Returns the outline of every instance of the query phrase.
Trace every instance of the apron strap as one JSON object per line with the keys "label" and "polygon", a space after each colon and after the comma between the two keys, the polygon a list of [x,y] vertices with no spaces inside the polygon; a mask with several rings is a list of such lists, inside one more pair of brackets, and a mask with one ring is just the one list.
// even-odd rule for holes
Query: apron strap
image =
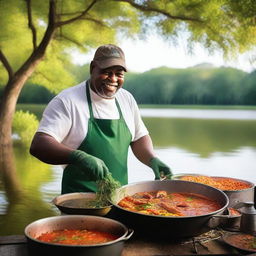
{"label": "apron strap", "polygon": [[[88,104],[89,107],[90,119],[94,119],[94,117],[93,112],[91,99],[89,89],[90,83],[89,85],[89,80],[87,80],[86,83],[86,92]],[[115,101],[119,114],[119,119],[123,119],[123,117],[121,109],[119,104],[116,98],[115,97]]]}

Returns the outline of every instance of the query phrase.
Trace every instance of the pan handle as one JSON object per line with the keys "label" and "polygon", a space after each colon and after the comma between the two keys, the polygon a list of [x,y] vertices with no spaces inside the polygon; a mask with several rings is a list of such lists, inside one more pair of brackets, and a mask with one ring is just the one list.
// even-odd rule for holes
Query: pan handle
{"label": "pan handle", "polygon": [[221,224],[223,221],[224,220],[239,218],[241,216],[227,215],[221,215],[215,214],[217,215],[212,215],[207,224],[208,227],[213,228],[214,228]]}
{"label": "pan handle", "polygon": [[127,240],[133,235],[134,231],[133,229],[128,229],[128,231],[125,237],[122,238],[122,240]]}

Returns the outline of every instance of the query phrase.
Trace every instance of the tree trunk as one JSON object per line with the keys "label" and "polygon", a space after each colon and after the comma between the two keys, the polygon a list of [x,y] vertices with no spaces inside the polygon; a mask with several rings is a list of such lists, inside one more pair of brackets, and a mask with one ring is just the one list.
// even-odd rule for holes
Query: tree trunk
{"label": "tree trunk", "polygon": [[[2,100],[0,104],[0,147],[8,147],[12,146],[12,125],[13,117],[15,112],[16,104],[22,88],[29,77],[30,77],[38,63],[41,61],[42,57],[38,57],[36,60],[28,62],[11,78],[8,82],[6,86],[4,91]],[[1,154],[0,157],[1,159]]]}
{"label": "tree trunk", "polygon": [[[27,80],[32,74],[37,66],[41,61],[45,54],[47,47],[50,43],[53,37],[57,27],[55,25],[55,5],[54,1],[50,1],[49,18],[49,23],[43,38],[41,42],[24,64],[21,67],[13,76],[9,77],[9,80],[5,88],[2,100],[0,104],[0,147],[8,147],[12,146],[12,137],[11,139],[12,131],[12,122],[15,111],[17,101],[21,90]],[[3,156],[0,153],[0,161]]]}
{"label": "tree trunk", "polygon": [[11,80],[9,81],[4,92],[0,107],[0,147],[8,147],[12,145],[11,134],[12,136],[12,124],[13,116],[15,111],[17,100],[19,96],[21,90],[25,82],[23,78],[23,82],[22,80],[15,80],[17,81]]}

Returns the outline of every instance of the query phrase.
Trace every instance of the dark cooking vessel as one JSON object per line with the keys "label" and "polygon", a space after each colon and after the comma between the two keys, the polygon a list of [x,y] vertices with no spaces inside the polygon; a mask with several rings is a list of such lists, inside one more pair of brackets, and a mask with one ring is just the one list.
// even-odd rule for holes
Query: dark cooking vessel
{"label": "dark cooking vessel", "polygon": [[96,198],[96,193],[90,192],[77,192],[73,193],[69,193],[60,195],[56,197],[52,200],[52,202],[61,212],[66,214],[83,215],[89,215],[104,216],[111,210],[111,206],[110,204],[102,207],[91,208],[83,206],[83,200],[95,200]]}
{"label": "dark cooking vessel", "polygon": [[[215,188],[203,184],[192,182],[177,180],[165,180],[161,181],[157,180],[158,181],[152,181],[140,182],[126,185],[116,190],[113,195],[111,201],[113,205],[117,219],[130,225],[136,232],[154,236],[157,237],[161,236],[166,237],[172,237],[176,238],[196,236],[208,231],[212,228],[217,226],[220,223],[219,218],[215,218],[214,216],[222,214],[226,208],[229,202],[227,195],[223,192]],[[165,190],[169,192],[173,192],[178,193],[182,192],[199,194],[207,197],[210,199],[218,201],[221,206],[221,208],[214,212],[205,215],[184,217],[168,216],[157,216],[138,213],[123,209],[118,204],[119,201],[126,196],[134,194],[138,192],[155,191],[158,190]]]}
{"label": "dark cooking vessel", "polygon": [[[80,256],[84,255],[89,256],[120,256],[123,250],[124,242],[130,238],[133,233],[133,230],[129,230],[121,223],[117,221],[103,217],[82,215],[67,215],[65,216],[58,216],[40,219],[28,225],[25,229],[25,234],[28,244],[29,255],[33,256],[36,255],[59,255]],[[82,229],[95,230],[110,233],[119,237],[115,240],[104,243],[92,245],[63,245],[44,242],[36,239],[40,234],[57,230],[62,230],[64,229]]]}

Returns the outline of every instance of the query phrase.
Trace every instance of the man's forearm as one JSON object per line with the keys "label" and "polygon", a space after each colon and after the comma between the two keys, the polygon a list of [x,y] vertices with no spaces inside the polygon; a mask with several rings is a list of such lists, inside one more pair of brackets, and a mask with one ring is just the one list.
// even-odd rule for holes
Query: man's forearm
{"label": "man's forearm", "polygon": [[150,159],[151,159],[156,156],[155,151],[154,153],[152,141],[149,135],[146,135],[135,141],[131,143],[131,148],[134,154],[137,158],[140,161],[146,165],[150,166],[149,165]]}
{"label": "man's forearm", "polygon": [[49,164],[70,164],[69,157],[70,154],[74,149],[68,147],[62,144],[55,140],[52,136],[42,133],[36,133],[33,139],[30,149],[30,153],[37,158],[42,161]]}

